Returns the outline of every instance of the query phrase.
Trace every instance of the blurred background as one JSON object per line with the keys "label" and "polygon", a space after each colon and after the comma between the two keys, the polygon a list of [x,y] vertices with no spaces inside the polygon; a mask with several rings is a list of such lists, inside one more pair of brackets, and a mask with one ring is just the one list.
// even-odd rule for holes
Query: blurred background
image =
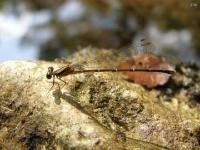
{"label": "blurred background", "polygon": [[200,63],[200,0],[150,0],[146,1],[142,0],[71,0],[58,0],[54,1],[46,0],[0,0],[0,63],[7,60],[26,59],[33,59],[52,60],[59,57],[64,57],[76,51],[79,47],[92,46],[100,48],[120,48],[129,46],[142,38],[149,38],[154,43],[156,52],[169,57],[174,57],[183,61]]}

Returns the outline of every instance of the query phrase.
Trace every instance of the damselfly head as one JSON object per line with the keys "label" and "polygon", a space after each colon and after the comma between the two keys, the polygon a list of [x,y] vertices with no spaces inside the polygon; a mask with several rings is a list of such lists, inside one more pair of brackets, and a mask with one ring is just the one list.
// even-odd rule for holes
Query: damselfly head
{"label": "damselfly head", "polygon": [[51,65],[49,68],[48,66],[48,73],[47,71],[46,77],[47,79],[51,79],[52,78],[52,74],[54,69]]}

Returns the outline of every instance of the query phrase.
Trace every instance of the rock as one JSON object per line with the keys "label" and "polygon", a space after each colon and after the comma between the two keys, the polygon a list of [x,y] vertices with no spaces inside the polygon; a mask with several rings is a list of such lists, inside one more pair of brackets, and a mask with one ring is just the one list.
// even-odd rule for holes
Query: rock
{"label": "rock", "polygon": [[[163,87],[151,90],[146,89],[137,84],[131,83],[123,79],[123,76],[118,73],[88,73],[71,75],[61,78],[68,83],[62,88],[62,81],[56,80],[57,84],[49,91],[52,86],[52,80],[45,79],[48,67],[52,66],[56,69],[66,65],[65,63],[38,61],[8,61],[0,65],[0,105],[0,149],[98,149],[174,149],[192,149],[199,148],[200,124],[199,106],[198,101],[192,100],[191,96],[181,88],[180,83],[182,78],[176,82],[179,77],[185,75],[177,73],[170,83]],[[91,58],[95,55],[90,49],[79,52],[67,61],[73,61],[78,58],[77,64],[88,57],[90,52]],[[103,50],[101,54],[101,58],[111,53]],[[172,92],[165,94],[166,89],[171,89]],[[179,86],[179,92],[173,90]],[[176,99],[176,106],[171,99]],[[189,103],[193,101],[193,108]],[[200,84],[197,81],[193,84]],[[57,88],[60,84],[61,89]],[[194,70],[198,73],[200,71]]]}

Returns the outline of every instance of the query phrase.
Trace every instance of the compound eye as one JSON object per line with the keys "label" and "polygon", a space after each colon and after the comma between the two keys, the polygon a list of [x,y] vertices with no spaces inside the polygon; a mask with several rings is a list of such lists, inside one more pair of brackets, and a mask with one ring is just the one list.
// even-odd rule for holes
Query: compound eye
{"label": "compound eye", "polygon": [[47,80],[48,79],[51,79],[52,78],[53,68],[54,67],[48,67],[48,71],[46,75]]}
{"label": "compound eye", "polygon": [[51,79],[53,77],[51,75],[47,74],[46,77],[47,79]]}
{"label": "compound eye", "polygon": [[48,67],[48,72],[53,72],[53,67]]}

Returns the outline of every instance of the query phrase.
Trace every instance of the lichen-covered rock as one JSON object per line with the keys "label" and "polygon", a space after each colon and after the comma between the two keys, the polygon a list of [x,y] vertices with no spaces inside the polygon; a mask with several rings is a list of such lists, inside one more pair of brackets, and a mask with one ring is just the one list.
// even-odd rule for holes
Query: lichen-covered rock
{"label": "lichen-covered rock", "polygon": [[[11,61],[0,64],[0,149],[148,149],[198,149],[200,142],[200,116],[199,97],[200,73],[199,69],[192,66],[177,66],[178,72],[167,85],[152,90],[146,89],[139,85],[128,82],[118,73],[89,73],[70,75],[62,78],[67,84],[59,90],[57,83],[49,92],[52,85],[52,80],[46,79],[47,67],[52,66],[56,69],[66,65],[67,61],[74,62],[78,64],[84,64],[84,61],[93,58],[99,63],[92,62],[94,66],[100,66],[104,67],[113,64],[107,61],[114,57],[111,51],[104,50],[97,53],[89,48],[75,54],[75,55],[63,63],[53,63],[41,61]],[[61,88],[63,83],[56,79]],[[117,61],[116,55],[112,60]]]}

